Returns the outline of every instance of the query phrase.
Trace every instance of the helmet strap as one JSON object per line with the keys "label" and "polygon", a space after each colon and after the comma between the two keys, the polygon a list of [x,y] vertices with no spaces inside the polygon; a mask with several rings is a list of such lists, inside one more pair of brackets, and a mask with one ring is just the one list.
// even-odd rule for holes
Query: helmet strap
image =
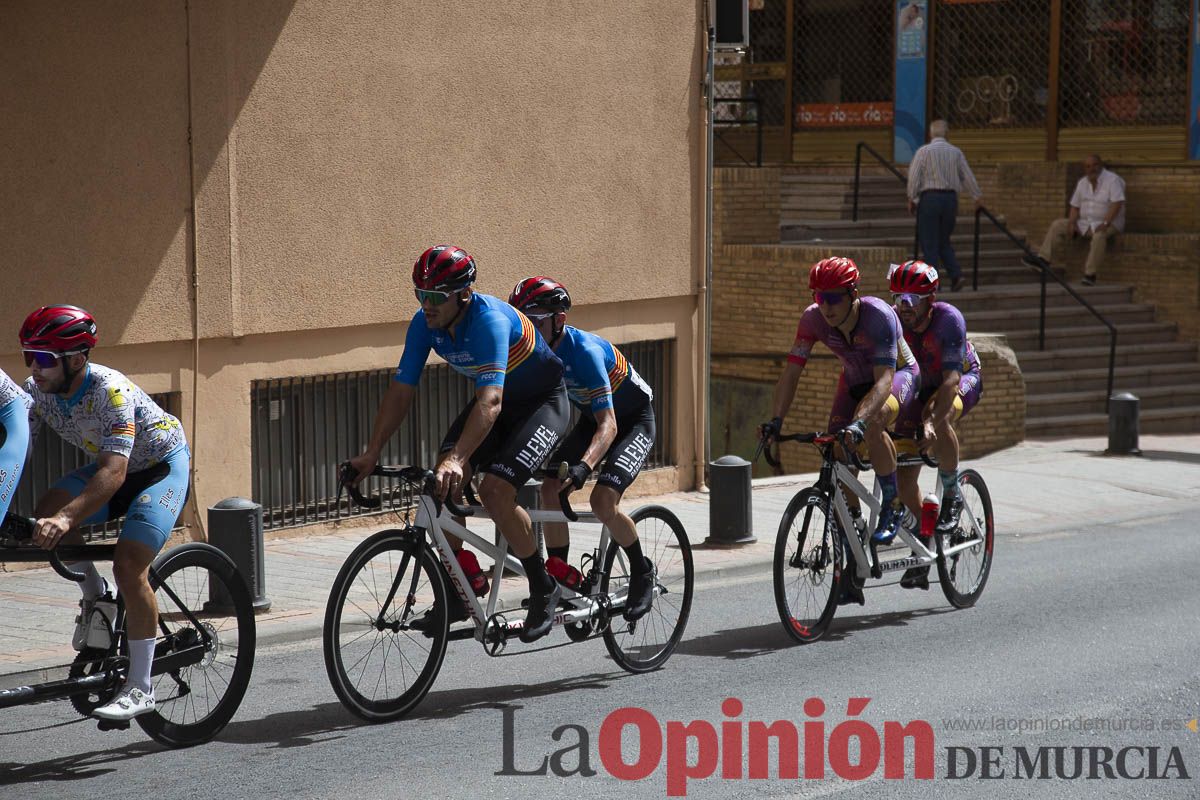
{"label": "helmet strap", "polygon": [[72,386],[75,382],[75,378],[87,367],[88,358],[88,354],[84,352],[85,360],[83,366],[77,369],[72,369],[69,364],[71,356],[65,355],[61,357],[64,378],[62,391],[57,393],[68,397],[72,392]]}

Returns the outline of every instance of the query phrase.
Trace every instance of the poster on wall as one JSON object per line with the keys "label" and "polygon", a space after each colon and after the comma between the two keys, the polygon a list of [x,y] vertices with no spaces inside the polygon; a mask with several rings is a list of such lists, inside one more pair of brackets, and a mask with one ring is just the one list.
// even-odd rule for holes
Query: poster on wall
{"label": "poster on wall", "polygon": [[893,159],[900,164],[908,164],[916,150],[924,141],[927,68],[928,0],[896,0],[895,31],[896,35],[895,62],[896,97],[894,107],[894,136]]}

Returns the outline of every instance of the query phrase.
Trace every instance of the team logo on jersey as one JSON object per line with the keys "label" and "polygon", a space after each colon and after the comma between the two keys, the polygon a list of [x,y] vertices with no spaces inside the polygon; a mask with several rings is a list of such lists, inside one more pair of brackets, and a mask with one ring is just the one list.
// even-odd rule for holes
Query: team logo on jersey
{"label": "team logo on jersey", "polygon": [[122,407],[127,403],[122,391],[121,387],[114,387],[116,386],[108,388],[107,392],[110,406],[116,408]]}

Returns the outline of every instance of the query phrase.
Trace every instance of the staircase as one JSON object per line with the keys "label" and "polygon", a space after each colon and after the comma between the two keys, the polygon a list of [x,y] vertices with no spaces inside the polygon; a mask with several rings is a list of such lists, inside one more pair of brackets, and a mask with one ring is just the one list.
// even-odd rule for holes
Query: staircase
{"label": "staircase", "polygon": [[[1040,287],[1037,272],[1020,261],[1021,252],[989,224],[980,235],[979,291],[966,290],[941,296],[962,310],[969,330],[1004,333],[1017,355],[1027,388],[1027,438],[1107,434],[1108,424],[1105,409],[1109,351],[1109,330],[1054,282],[1048,287],[1045,350],[1038,350]],[[1071,286],[1118,329],[1114,391],[1130,391],[1140,398],[1140,432],[1145,433],[1200,431],[1200,355],[1196,344],[1177,341],[1175,324],[1157,320],[1154,306],[1135,302],[1132,287],[1103,284],[1092,287]],[[863,176],[860,186],[859,222],[852,222],[853,175],[785,175],[782,180],[781,243],[869,246],[914,247],[914,218],[907,212],[903,187],[894,176]],[[974,217],[960,216],[952,241],[969,282],[971,275]]]}

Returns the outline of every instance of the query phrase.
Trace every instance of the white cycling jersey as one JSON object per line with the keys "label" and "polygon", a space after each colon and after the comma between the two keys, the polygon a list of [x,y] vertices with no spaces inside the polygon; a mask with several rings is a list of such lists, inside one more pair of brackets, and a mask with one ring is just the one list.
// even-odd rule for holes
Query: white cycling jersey
{"label": "white cycling jersey", "polygon": [[162,409],[141,389],[118,371],[96,364],[88,364],[86,374],[79,390],[70,399],[40,391],[31,378],[26,380],[25,389],[33,400],[30,416],[30,436],[34,439],[42,423],[46,424],[65,440],[96,456],[103,452],[112,452],[128,457],[130,473],[151,467],[187,442],[180,421]]}

